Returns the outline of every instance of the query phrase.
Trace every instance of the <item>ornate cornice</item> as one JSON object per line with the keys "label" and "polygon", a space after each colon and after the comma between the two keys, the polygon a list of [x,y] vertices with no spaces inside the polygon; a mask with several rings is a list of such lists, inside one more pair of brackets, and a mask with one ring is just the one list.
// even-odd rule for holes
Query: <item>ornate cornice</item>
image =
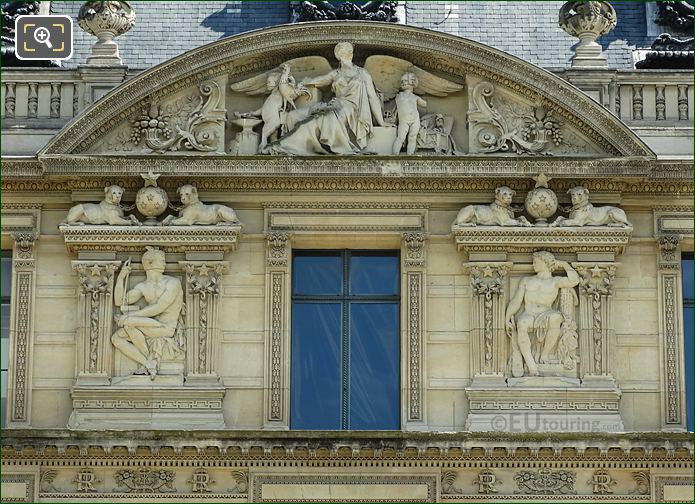
{"label": "ornate cornice", "polygon": [[348,40],[356,44],[357,58],[363,57],[365,52],[377,49],[384,54],[391,53],[406,57],[422,68],[442,74],[456,81],[462,81],[467,74],[474,74],[509,88],[542,104],[576,126],[610,155],[655,157],[653,151],[627,127],[600,105],[565,81],[542,69],[510,55],[479,43],[446,34],[408,26],[344,21],[278,26],[222,39],[174,58],[125,82],[87,110],[47,144],[39,156],[83,152],[123,120],[139,113],[139,103],[149,97],[164,96],[181,89],[199,84],[211,78],[230,74],[232,81],[272,68],[283,61],[300,56],[325,52],[337,42]]}
{"label": "ornate cornice", "polygon": [[[409,193],[427,192],[436,193],[452,193],[486,191],[493,191],[500,185],[506,185],[517,191],[529,191],[533,185],[528,179],[528,175],[505,170],[505,173],[492,175],[488,178],[480,178],[479,174],[471,172],[469,176],[456,177],[443,175],[424,176],[420,174],[398,177],[390,177],[355,175],[349,176],[243,176],[221,175],[217,176],[195,175],[188,177],[168,176],[158,184],[174,195],[177,187],[183,184],[194,184],[200,191],[217,191],[255,193],[260,192],[273,192],[280,193],[348,191],[361,193],[386,192]],[[693,180],[652,181],[641,178],[599,178],[598,174],[588,176],[593,178],[578,178],[576,173],[567,178],[560,178],[550,171],[554,179],[550,184],[552,190],[561,193],[574,186],[581,185],[593,192],[604,192],[650,194],[671,197],[676,194],[686,197],[693,195]],[[17,192],[29,193],[64,192],[91,190],[103,191],[104,186],[116,184],[130,191],[137,191],[141,186],[140,176],[123,176],[122,172],[107,176],[100,175],[79,177],[11,178],[2,173],[1,190],[6,193]]]}
{"label": "ornate cornice", "polygon": [[76,226],[62,225],[58,227],[63,235],[67,247],[70,252],[85,251],[110,251],[143,252],[146,245],[157,246],[168,252],[200,251],[219,250],[232,251],[236,249],[237,241],[241,231],[241,226],[118,226],[92,225]]}
{"label": "ornate cornice", "polygon": [[609,252],[617,255],[623,253],[632,233],[632,228],[600,227],[570,227],[566,228],[558,227],[520,227],[479,226],[475,227],[462,227],[453,231],[455,242],[459,251],[476,252],[533,252],[539,250],[547,250],[553,252]]}
{"label": "ornate cornice", "polygon": [[486,460],[493,454],[497,457],[537,458],[540,452],[544,452],[543,458],[559,457],[561,452],[571,446],[573,458],[586,460],[609,459],[616,456],[628,456],[632,450],[639,449],[643,458],[659,461],[693,460],[693,437],[685,432],[635,432],[625,433],[589,432],[583,433],[549,432],[508,433],[498,432],[458,432],[454,433],[385,431],[376,433],[309,431],[272,431],[148,430],[127,432],[127,436],[118,431],[75,431],[56,429],[5,429],[2,438],[3,461],[20,458],[38,458],[54,447],[62,458],[82,460],[81,451],[92,450],[97,455],[118,457],[127,454],[145,456],[168,446],[179,454],[184,447],[196,448],[207,457],[216,458],[227,455],[266,458],[271,455],[280,458],[312,458],[309,452],[317,452],[324,449],[330,453],[344,447],[355,448],[366,457],[384,459],[397,458],[413,449],[418,458],[435,458],[448,455],[450,459],[463,458]]}

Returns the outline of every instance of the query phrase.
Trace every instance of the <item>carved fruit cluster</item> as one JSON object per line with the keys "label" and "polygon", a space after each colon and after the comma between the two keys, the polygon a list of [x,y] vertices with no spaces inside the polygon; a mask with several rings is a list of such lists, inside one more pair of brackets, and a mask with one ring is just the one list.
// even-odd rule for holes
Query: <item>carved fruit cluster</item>
{"label": "carved fruit cluster", "polygon": [[134,145],[139,145],[143,135],[149,135],[155,138],[159,138],[163,137],[170,140],[174,132],[169,128],[169,120],[170,116],[161,113],[161,107],[152,105],[147,111],[143,111],[137,119],[131,122],[132,127],[130,140]]}

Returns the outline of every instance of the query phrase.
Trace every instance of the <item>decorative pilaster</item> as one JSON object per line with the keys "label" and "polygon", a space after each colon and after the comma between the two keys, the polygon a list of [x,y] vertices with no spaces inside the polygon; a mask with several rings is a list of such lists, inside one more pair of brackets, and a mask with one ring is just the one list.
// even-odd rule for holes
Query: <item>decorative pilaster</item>
{"label": "decorative pilaster", "polygon": [[77,354],[77,385],[108,385],[112,372],[112,346],[110,339],[113,329],[113,306],[114,274],[120,265],[122,261],[72,261],[72,268],[77,272],[79,288],[78,307]]}
{"label": "decorative pilaster", "polygon": [[658,246],[659,336],[661,344],[662,366],[662,380],[663,428],[679,429],[685,429],[685,419],[683,414],[684,402],[683,377],[684,375],[682,354],[683,343],[681,277],[680,250],[681,234],[661,234],[656,237]]}
{"label": "decorative pilaster", "polygon": [[266,306],[265,329],[266,367],[264,375],[264,428],[273,429],[289,429],[289,370],[290,308],[291,304],[290,281],[290,262],[291,250],[289,233],[277,232],[268,232],[266,236]]}
{"label": "decorative pilaster", "polygon": [[11,233],[14,242],[13,257],[13,307],[10,324],[10,343],[9,358],[11,371],[8,378],[8,427],[28,426],[30,422],[31,404],[32,351],[33,347],[35,281],[35,243],[38,238],[38,233],[33,231]]}
{"label": "decorative pilaster", "polygon": [[484,376],[497,377],[503,377],[507,364],[508,348],[504,322],[504,318],[506,306],[505,293],[506,278],[512,266],[512,262],[470,262],[463,265],[464,273],[470,274],[470,281],[472,293],[471,330],[471,343],[472,373],[474,377]]}
{"label": "decorative pilaster", "polygon": [[426,429],[425,373],[426,354],[425,350],[426,332],[425,316],[426,312],[426,254],[427,234],[418,232],[407,232],[402,234],[402,283],[403,287],[402,302],[402,354],[405,365],[403,381],[406,385],[403,390],[402,402],[404,411],[403,426],[406,430],[415,430]]}
{"label": "decorative pilaster", "polygon": [[218,348],[220,330],[217,324],[217,316],[219,301],[220,286],[222,274],[228,269],[228,263],[217,261],[178,261],[185,273],[186,285],[186,313],[187,343],[186,356],[187,362],[186,385],[199,385],[203,382],[218,383],[219,381],[214,360],[214,350]]}
{"label": "decorative pilaster", "polygon": [[610,377],[612,373],[610,355],[611,345],[614,335],[612,299],[615,274],[619,264],[614,262],[596,263],[574,262],[572,266],[580,276],[579,292],[580,326],[579,357],[580,375],[581,380]]}

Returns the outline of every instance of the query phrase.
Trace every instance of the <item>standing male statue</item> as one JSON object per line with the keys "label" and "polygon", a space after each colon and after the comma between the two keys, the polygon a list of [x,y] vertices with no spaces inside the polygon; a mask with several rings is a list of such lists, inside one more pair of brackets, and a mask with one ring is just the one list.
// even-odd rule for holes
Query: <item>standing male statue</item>
{"label": "standing male statue", "polygon": [[[576,362],[577,339],[576,324],[572,317],[574,306],[578,303],[575,288],[579,283],[579,275],[567,262],[556,260],[551,252],[541,251],[533,254],[533,265],[536,275],[522,278],[507,308],[505,317],[507,334],[511,340],[511,349],[510,364],[512,376],[519,377],[524,376],[524,364],[532,377],[544,374],[539,371],[539,364],[560,364],[566,369],[574,369]],[[552,272],[562,267],[568,276],[553,276]]]}
{"label": "standing male statue", "polygon": [[[166,261],[164,252],[155,247],[148,247],[142,258],[142,263],[147,278],[128,291],[128,278],[131,270],[130,259],[125,262],[117,279],[114,292],[114,298],[122,313],[113,317],[119,328],[111,337],[112,344],[124,355],[141,365],[136,374],[149,374],[153,380],[162,358],[179,359],[184,355],[183,324],[181,319],[184,302],[184,294],[180,280],[164,274]],[[147,304],[142,308],[132,304],[143,298]]]}

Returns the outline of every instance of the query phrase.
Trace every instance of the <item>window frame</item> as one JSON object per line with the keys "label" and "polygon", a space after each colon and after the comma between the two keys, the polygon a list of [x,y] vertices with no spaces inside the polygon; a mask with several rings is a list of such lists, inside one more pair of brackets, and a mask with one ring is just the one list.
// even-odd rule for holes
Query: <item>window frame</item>
{"label": "window frame", "polygon": [[[396,249],[292,249],[291,254],[290,303],[290,343],[289,360],[291,377],[294,347],[292,343],[294,338],[293,328],[295,303],[326,303],[341,304],[341,367],[340,371],[341,397],[340,430],[351,430],[349,417],[350,405],[350,346],[351,342],[350,311],[351,305],[356,303],[397,304],[396,332],[398,339],[398,356],[396,365],[398,386],[397,405],[399,427],[392,430],[400,430],[403,401],[401,393],[403,377],[401,375],[403,353],[401,347],[402,317],[402,279],[403,273],[401,251]],[[295,257],[313,257],[335,256],[341,258],[342,278],[341,292],[337,294],[294,294],[297,270],[294,266]],[[351,294],[351,259],[355,256],[386,257],[394,258],[397,265],[395,294]],[[292,425],[292,398],[293,384],[290,383],[289,429],[294,430],[305,430]]]}
{"label": "window frame", "polygon": [[13,254],[11,249],[2,249],[0,252],[0,257],[9,259],[10,268],[9,273],[10,277],[9,286],[9,292],[7,296],[0,292],[0,305],[8,305],[10,319],[8,319],[7,336],[7,347],[5,350],[7,353],[7,368],[3,367],[0,363],[0,373],[4,374],[3,387],[3,391],[4,404],[2,404],[2,417],[0,420],[0,428],[6,428],[8,421],[7,409],[9,402],[9,388],[10,352],[10,338],[12,306],[13,262]]}

